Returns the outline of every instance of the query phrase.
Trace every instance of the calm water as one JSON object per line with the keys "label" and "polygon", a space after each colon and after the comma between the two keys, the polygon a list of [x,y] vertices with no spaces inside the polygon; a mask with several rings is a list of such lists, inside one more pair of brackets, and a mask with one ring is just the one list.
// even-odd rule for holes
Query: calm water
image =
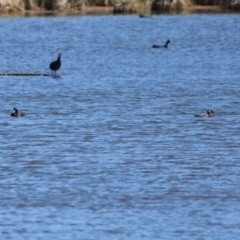
{"label": "calm water", "polygon": [[[237,239],[240,235],[240,115],[240,60],[240,15],[214,14],[196,14],[190,15],[162,15],[144,19],[134,16],[93,16],[0,18],[0,72],[31,72],[50,73],[49,63],[57,58],[58,53],[62,53],[62,66],[58,73],[59,77],[20,77],[0,76],[1,109],[0,116],[0,194],[0,239],[82,239],[86,240],[159,239]],[[195,114],[206,112],[209,107],[215,111],[214,118],[194,118]],[[22,118],[10,118],[12,107],[16,107],[27,114]],[[164,44],[167,39],[172,40],[168,49],[153,49],[151,44]]]}

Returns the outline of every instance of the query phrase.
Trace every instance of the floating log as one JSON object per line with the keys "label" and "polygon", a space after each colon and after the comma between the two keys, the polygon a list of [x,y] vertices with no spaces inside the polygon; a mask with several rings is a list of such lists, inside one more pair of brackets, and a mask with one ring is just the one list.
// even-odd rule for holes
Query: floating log
{"label": "floating log", "polygon": [[0,76],[53,76],[50,74],[35,73],[18,72],[14,72],[16,73],[0,73]]}

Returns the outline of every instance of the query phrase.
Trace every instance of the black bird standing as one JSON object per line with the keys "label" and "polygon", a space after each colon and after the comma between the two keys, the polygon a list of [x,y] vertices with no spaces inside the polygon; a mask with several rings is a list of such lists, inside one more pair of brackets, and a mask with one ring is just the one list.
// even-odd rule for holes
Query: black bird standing
{"label": "black bird standing", "polygon": [[49,67],[52,71],[52,75],[55,70],[55,74],[56,76],[56,72],[61,66],[61,54],[58,54],[58,56],[57,60],[50,63]]}
{"label": "black bird standing", "polygon": [[156,48],[167,48],[169,43],[170,43],[170,40],[167,40],[165,44],[166,45],[161,46],[163,45],[154,45],[151,47]]}

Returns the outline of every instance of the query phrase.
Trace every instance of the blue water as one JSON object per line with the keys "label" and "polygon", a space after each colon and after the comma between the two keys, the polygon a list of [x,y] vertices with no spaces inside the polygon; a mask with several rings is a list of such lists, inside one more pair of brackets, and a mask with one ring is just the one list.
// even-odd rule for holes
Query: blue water
{"label": "blue water", "polygon": [[[86,240],[159,239],[238,239],[240,235],[240,134],[239,102],[240,96],[240,58],[240,14],[194,14],[189,15],[157,15],[144,19],[137,16],[102,16],[16,17],[0,18],[0,72],[34,72],[50,74],[49,63],[57,58],[58,53],[62,53],[62,66],[57,73],[58,77],[46,76],[0,76],[1,111],[0,116],[0,239],[82,239]],[[210,107],[215,113],[213,118],[197,118],[193,115],[206,112]],[[9,117],[14,106],[27,115],[21,118]],[[152,49],[152,44],[164,44],[167,39],[171,40],[168,49]]]}

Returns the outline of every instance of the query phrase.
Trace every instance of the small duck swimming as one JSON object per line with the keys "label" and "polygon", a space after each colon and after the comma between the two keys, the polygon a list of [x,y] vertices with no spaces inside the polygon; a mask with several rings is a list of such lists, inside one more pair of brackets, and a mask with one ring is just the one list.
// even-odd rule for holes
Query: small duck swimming
{"label": "small duck swimming", "polygon": [[151,18],[153,16],[151,14],[147,15],[141,14],[139,14],[139,17],[142,18]]}
{"label": "small duck swimming", "polygon": [[170,43],[170,40],[167,40],[165,44],[166,45],[152,45],[152,48],[167,48],[169,43]]}
{"label": "small duck swimming", "polygon": [[17,108],[13,108],[11,115],[11,116],[15,117],[24,116],[24,113],[19,111],[18,110]]}
{"label": "small duck swimming", "polygon": [[196,117],[212,117],[214,113],[214,111],[210,109],[206,111],[208,112],[203,114],[197,115],[194,116]]}

